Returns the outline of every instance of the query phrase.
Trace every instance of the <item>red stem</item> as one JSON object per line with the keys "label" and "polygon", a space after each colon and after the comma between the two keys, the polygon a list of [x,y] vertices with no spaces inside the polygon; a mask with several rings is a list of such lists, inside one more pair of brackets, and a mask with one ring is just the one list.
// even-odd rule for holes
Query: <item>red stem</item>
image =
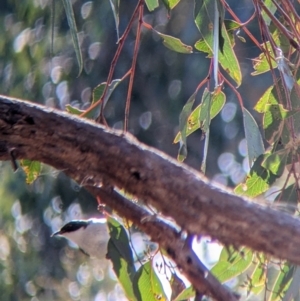
{"label": "red stem", "polygon": [[99,116],[96,120],[98,122],[102,122],[105,120],[104,115],[104,101],[103,101],[105,96],[107,92],[108,86],[111,83],[116,64],[117,61],[119,57],[123,47],[126,39],[129,33],[135,18],[138,12],[139,8],[144,2],[144,0],[139,0],[137,5],[135,8],[131,18],[122,36],[119,40],[118,42],[118,46],[114,57],[112,61],[107,80],[107,84],[103,93],[102,97],[98,100],[101,105],[100,115]]}
{"label": "red stem", "polygon": [[141,35],[141,29],[143,22],[143,17],[144,5],[143,1],[139,1],[139,13],[137,31],[136,35],[136,39],[134,49],[133,59],[132,62],[131,71],[128,89],[126,103],[125,109],[124,130],[125,133],[128,129],[128,123],[129,117],[130,103],[131,97],[133,84],[135,72],[137,58],[139,47]]}

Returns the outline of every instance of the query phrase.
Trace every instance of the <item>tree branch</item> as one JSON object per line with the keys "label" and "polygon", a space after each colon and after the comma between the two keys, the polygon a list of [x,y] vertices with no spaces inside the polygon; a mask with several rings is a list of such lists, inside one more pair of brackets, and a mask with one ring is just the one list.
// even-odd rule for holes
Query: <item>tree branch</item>
{"label": "tree branch", "polygon": [[66,170],[68,174],[72,174],[77,181],[87,180],[92,181],[97,185],[104,180],[112,185],[122,189],[153,206],[162,214],[173,218],[179,226],[190,234],[201,235],[208,235],[225,244],[231,244],[235,246],[247,246],[255,250],[267,253],[279,258],[288,260],[296,264],[300,264],[300,221],[290,215],[276,211],[269,207],[251,202],[233,194],[230,190],[211,185],[208,180],[199,173],[167,156],[159,151],[141,144],[134,138],[116,131],[109,130],[92,122],[75,117],[63,112],[45,108],[35,104],[2,96],[0,96],[0,160],[10,160],[10,152],[13,148],[15,159],[25,158],[40,161],[62,170]]}
{"label": "tree branch", "polygon": [[191,248],[186,245],[186,241],[181,236],[181,234],[169,225],[139,206],[123,197],[115,191],[108,192],[103,189],[95,187],[88,186],[85,188],[95,196],[100,196],[102,202],[114,209],[120,216],[125,216],[143,231],[149,235],[153,241],[158,243],[176,263],[179,269],[183,271],[188,280],[193,284],[195,290],[205,295],[210,296],[219,301],[237,301],[237,297],[224,287],[220,283],[209,271],[199,259]]}

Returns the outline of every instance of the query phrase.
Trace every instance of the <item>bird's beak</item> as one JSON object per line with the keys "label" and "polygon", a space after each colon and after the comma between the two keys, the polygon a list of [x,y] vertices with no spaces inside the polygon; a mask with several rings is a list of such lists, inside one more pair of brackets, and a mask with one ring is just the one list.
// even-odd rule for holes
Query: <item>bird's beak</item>
{"label": "bird's beak", "polygon": [[61,233],[60,229],[59,231],[55,232],[52,234],[51,233],[51,237],[58,235],[62,234]]}

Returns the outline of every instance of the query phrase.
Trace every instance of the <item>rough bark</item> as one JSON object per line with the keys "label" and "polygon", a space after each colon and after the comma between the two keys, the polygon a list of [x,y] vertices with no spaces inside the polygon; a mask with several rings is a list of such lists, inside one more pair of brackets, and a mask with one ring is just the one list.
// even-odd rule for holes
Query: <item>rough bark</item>
{"label": "rough bark", "polygon": [[24,158],[40,161],[73,175],[74,179],[81,182],[99,184],[103,180],[114,186],[121,188],[154,207],[162,214],[173,218],[179,226],[190,234],[207,235],[225,244],[232,244],[236,246],[247,246],[255,250],[264,252],[300,265],[300,221],[293,217],[265,206],[247,200],[233,194],[230,190],[212,185],[206,178],[196,171],[156,150],[140,143],[132,137],[103,127],[92,122],[75,117],[63,112],[45,108],[31,103],[2,96],[0,100],[0,160],[8,160],[12,153],[17,159]]}
{"label": "rough bark", "polygon": [[120,216],[125,216],[133,222],[137,226],[151,237],[153,241],[157,242],[168,254],[170,258],[174,260],[178,267],[192,284],[197,292],[220,301],[236,301],[239,299],[218,281],[209,271],[199,259],[187,242],[178,231],[158,217],[150,213],[136,204],[126,199],[116,192],[114,191],[109,191],[96,187],[87,186],[86,188],[94,195],[100,197],[102,202],[114,209]]}

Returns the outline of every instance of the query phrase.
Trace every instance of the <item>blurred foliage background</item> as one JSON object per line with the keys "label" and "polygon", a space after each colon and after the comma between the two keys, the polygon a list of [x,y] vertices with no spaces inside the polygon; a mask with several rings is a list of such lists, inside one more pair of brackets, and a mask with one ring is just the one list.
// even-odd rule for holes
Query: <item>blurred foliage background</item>
{"label": "blurred foliage background", "polygon": [[[122,294],[113,274],[108,277],[103,277],[109,270],[106,260],[99,263],[91,262],[77,250],[69,247],[66,241],[50,238],[51,233],[56,230],[65,222],[75,218],[97,216],[97,202],[77,184],[65,177],[63,173],[44,166],[41,175],[33,185],[27,185],[23,171],[13,172],[9,163],[1,163],[0,178],[0,300],[121,300]],[[117,38],[114,20],[109,1],[95,1],[73,0],[73,5],[84,62],[84,70],[78,78],[78,66],[62,2],[56,0],[53,12],[51,0],[5,0],[0,2],[0,94],[29,100],[64,110],[67,103],[85,109],[90,103],[93,88],[106,80],[112,58],[116,49]],[[176,157],[179,146],[172,143],[178,129],[178,118],[184,104],[208,72],[209,62],[202,53],[184,54],[176,53],[164,47],[160,39],[150,31],[143,28],[132,99],[129,123],[129,130],[141,141]],[[242,181],[248,169],[241,112],[234,94],[225,88],[227,102],[222,111],[212,122],[207,171],[207,176],[226,185],[234,186]],[[144,19],[159,31],[179,38],[188,45],[192,45],[201,37],[193,21],[193,0],[184,0],[169,14],[163,5],[152,13],[146,12]],[[244,77],[242,85],[239,89],[246,107],[251,111],[254,104],[272,81],[268,73],[257,77],[251,77],[252,64],[251,59],[259,55],[259,51],[249,40],[244,43],[236,39],[236,51]],[[122,129],[128,80],[124,80],[117,88],[106,105],[105,115],[110,126]],[[199,170],[201,164],[203,144],[198,130],[188,138],[188,155],[186,163]],[[136,34],[132,30],[118,62],[114,78],[121,78],[130,68]],[[251,0],[237,1],[231,0],[229,4],[242,21],[246,21],[254,11]],[[120,3],[120,35],[127,25],[137,1],[127,0]],[[257,38],[258,29],[254,20],[247,26]],[[199,92],[198,103],[201,97]]]}

